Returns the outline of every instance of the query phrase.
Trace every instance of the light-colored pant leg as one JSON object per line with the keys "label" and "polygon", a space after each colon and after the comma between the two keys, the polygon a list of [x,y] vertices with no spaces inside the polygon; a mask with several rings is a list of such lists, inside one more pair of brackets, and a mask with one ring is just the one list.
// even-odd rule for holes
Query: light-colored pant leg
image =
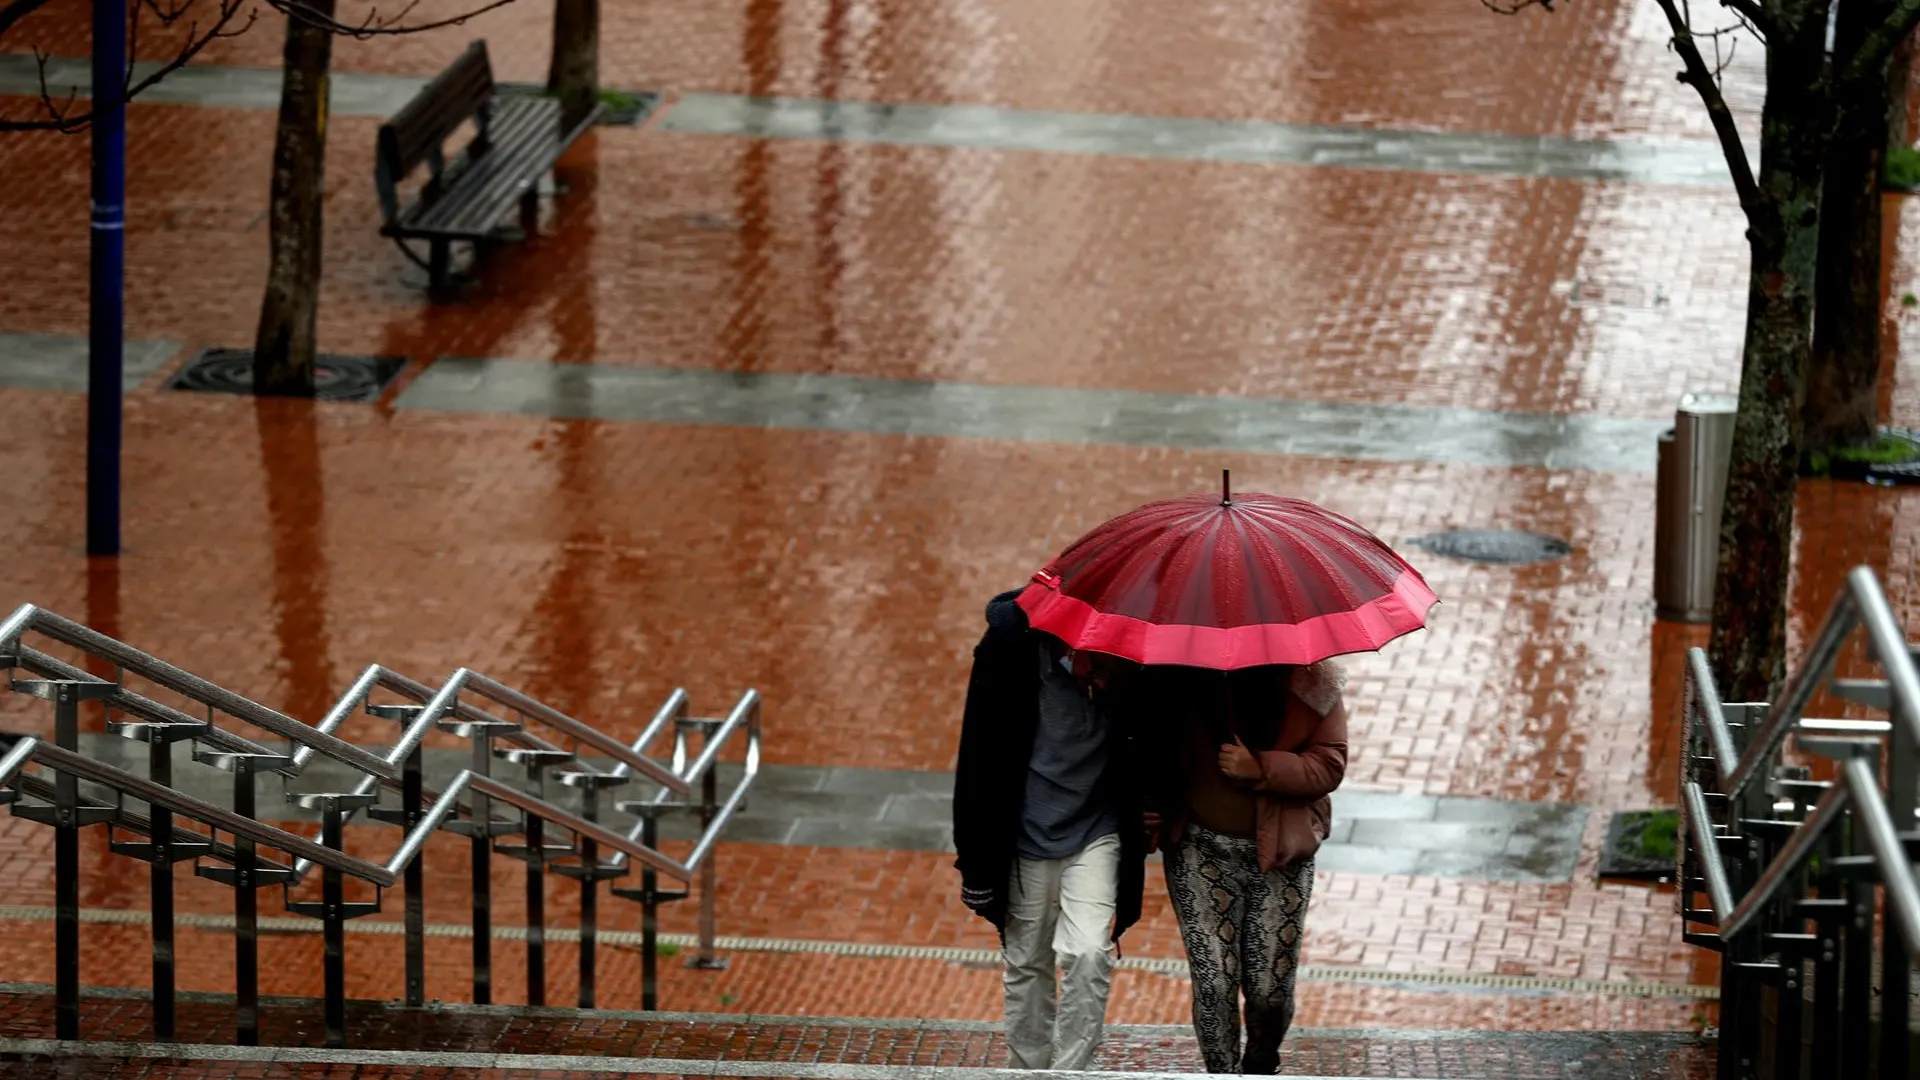
{"label": "light-colored pant leg", "polygon": [[1115,916],[1120,847],[1117,835],[1095,841],[1079,854],[1065,861],[1059,884],[1059,917],[1051,948],[1062,970],[1059,1010],[1054,1033],[1053,1069],[1068,1071],[1086,1071],[1101,1041],[1116,957],[1112,939],[1112,924]]}
{"label": "light-colored pant leg", "polygon": [[1054,945],[1059,912],[1058,899],[1064,860],[1018,860],[1010,876],[1008,913],[1003,938],[1006,1035],[1010,1056],[1009,1068],[1045,1070],[1052,1067],[1056,1000],[1056,959]]}

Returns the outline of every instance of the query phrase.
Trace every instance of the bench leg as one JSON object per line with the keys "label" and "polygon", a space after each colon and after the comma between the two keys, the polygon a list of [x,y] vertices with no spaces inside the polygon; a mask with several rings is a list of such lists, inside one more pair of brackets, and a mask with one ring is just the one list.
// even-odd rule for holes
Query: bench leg
{"label": "bench leg", "polygon": [[444,239],[431,239],[430,244],[430,256],[429,263],[430,287],[435,290],[445,290],[450,286],[451,280],[450,268],[451,264],[451,241]]}
{"label": "bench leg", "polygon": [[521,228],[529,239],[537,233],[539,219],[539,188],[537,182],[526,190],[520,198],[519,207]]}

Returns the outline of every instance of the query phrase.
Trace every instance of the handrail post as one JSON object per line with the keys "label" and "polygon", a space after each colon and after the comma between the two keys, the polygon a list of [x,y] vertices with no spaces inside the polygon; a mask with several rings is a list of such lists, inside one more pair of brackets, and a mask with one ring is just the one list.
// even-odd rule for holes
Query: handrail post
{"label": "handrail post", "polygon": [[[580,913],[577,1006],[582,1009],[594,1009],[596,994],[597,905],[600,879],[599,848],[597,840],[588,835],[581,838],[581,861],[579,909]],[[600,787],[589,779],[582,789],[582,817],[591,822],[599,822]]]}
{"label": "handrail post", "polygon": [[[1837,1076],[1871,1076],[1869,1062],[1872,1048],[1870,1006],[1872,987],[1873,936],[1875,911],[1875,884],[1870,879],[1856,878],[1845,887],[1849,904],[1843,940],[1842,975],[1841,1060]],[[1855,856],[1867,854],[1870,849],[1863,836],[1858,816],[1849,819],[1848,853]]]}
{"label": "handrail post", "polygon": [[[346,981],[344,948],[345,906],[343,873],[330,865],[322,870],[323,930],[323,1002],[326,1047],[341,1048],[346,1046],[345,1023]],[[337,798],[330,796],[323,800],[322,844],[337,851],[344,851],[344,812]]]}
{"label": "handrail post", "polygon": [[[405,903],[404,910],[405,998],[407,1006],[419,1008],[425,1004],[425,974],[424,847],[407,864],[404,869]],[[416,744],[405,758],[402,775],[402,798],[406,835],[410,835],[425,816],[422,773],[422,748]]]}
{"label": "handrail post", "polygon": [[[492,954],[491,869],[492,833],[491,799],[476,790],[470,794],[472,811],[471,870],[472,954],[474,1004],[485,1005],[492,1003],[491,959]],[[470,771],[481,777],[490,775],[491,753],[491,728],[482,727],[472,735]]]}
{"label": "handrail post", "polygon": [[[150,905],[151,919],[153,1019],[155,1041],[172,1042],[176,1028],[174,855],[172,850],[173,834],[173,813],[162,805],[151,806],[148,853],[150,860]],[[150,729],[148,733],[149,779],[163,786],[172,787],[172,742],[163,730]]]}
{"label": "handrail post", "polygon": [[[236,1042],[243,1046],[257,1046],[259,1041],[258,961],[258,905],[255,858],[256,848],[252,839],[236,835],[234,839],[235,947],[236,979]],[[255,760],[249,756],[238,756],[233,761],[233,799],[235,812],[250,819],[256,816],[256,787]]]}
{"label": "handrail post", "polygon": [[[546,974],[545,955],[545,856],[544,819],[538,814],[526,811],[523,815],[526,866],[525,893],[527,924],[526,961],[527,965],[528,1005],[537,1007],[545,1005]],[[535,790],[535,797],[544,801],[546,794],[545,771],[540,761],[533,759],[527,763],[529,777]]]}
{"label": "handrail post", "polygon": [[[80,1039],[79,1011],[80,983],[79,885],[80,881],[78,777],[62,769],[55,774],[55,890],[56,1038],[65,1041]],[[55,687],[55,745],[62,749],[77,752],[78,716],[82,687],[74,683]]]}
{"label": "handrail post", "polygon": [[[654,1011],[658,1009],[658,959],[657,955],[658,875],[651,863],[643,863],[641,878],[642,938],[642,1011]],[[649,849],[657,849],[658,841],[657,816],[652,808],[642,810],[641,843]]]}
{"label": "handrail post", "polygon": [[[716,918],[717,847],[709,849],[700,866],[700,895],[698,921],[698,950],[687,966],[702,970],[724,970],[728,964],[715,952]],[[718,810],[717,787],[717,767],[709,767],[702,779],[700,823],[703,837],[714,820]],[[711,722],[704,727],[703,754],[708,741],[713,739],[718,728],[718,722]]]}

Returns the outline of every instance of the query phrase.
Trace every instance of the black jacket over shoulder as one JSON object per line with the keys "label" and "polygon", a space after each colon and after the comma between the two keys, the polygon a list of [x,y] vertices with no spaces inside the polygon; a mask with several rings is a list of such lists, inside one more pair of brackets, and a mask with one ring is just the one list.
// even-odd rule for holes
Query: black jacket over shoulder
{"label": "black jacket over shoulder", "polygon": [[[1005,928],[1010,877],[1016,859],[1023,800],[1038,720],[1039,682],[1037,652],[1041,639],[1015,601],[1018,590],[997,595],[986,607],[987,630],[976,647],[968,689],[954,789],[954,838],[965,903],[998,928]],[[1104,789],[1115,802],[1120,824],[1121,855],[1113,936],[1115,940],[1140,917],[1144,890],[1146,839],[1141,820],[1141,776],[1135,718],[1120,704],[1127,699],[1123,675],[1101,697],[1115,730]]]}

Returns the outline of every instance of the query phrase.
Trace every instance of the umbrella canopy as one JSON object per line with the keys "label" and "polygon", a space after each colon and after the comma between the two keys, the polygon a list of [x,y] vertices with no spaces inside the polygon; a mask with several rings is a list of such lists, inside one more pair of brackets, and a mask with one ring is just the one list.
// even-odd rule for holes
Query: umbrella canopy
{"label": "umbrella canopy", "polygon": [[1152,503],[1107,522],[1079,539],[1037,575],[1018,599],[1032,626],[1062,639],[1074,648],[1114,655],[1149,665],[1179,665],[1225,670],[1276,664],[1307,664],[1340,654],[1373,650],[1422,626],[1436,598],[1417,571],[1377,537],[1356,522],[1304,500],[1255,493],[1200,495]]}

